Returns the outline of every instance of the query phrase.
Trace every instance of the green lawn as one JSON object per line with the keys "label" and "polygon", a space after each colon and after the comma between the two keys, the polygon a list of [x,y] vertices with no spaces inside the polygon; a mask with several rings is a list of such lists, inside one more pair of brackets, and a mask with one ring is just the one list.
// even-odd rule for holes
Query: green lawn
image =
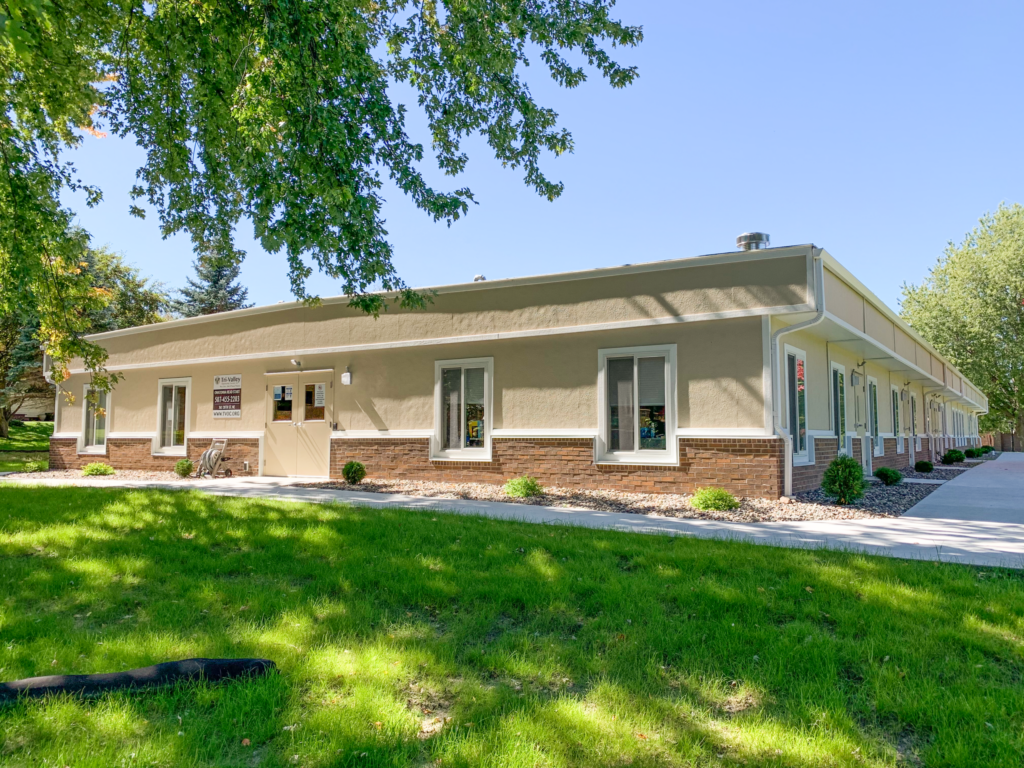
{"label": "green lawn", "polygon": [[12,424],[9,429],[9,438],[0,438],[0,452],[18,452],[49,451],[49,440],[54,428],[53,422],[25,422],[20,424]]}
{"label": "green lawn", "polygon": [[9,451],[0,452],[0,472],[30,472],[48,469],[48,453],[38,452],[27,452],[21,453]]}
{"label": "green lawn", "polygon": [[218,498],[195,492],[6,487],[0,485],[0,680],[57,673],[107,672],[187,657],[257,656],[276,660],[282,674],[261,680],[76,699],[27,700],[0,710],[0,764],[7,766],[679,766],[1019,766],[1024,747],[1024,578],[1020,572],[527,524],[400,510],[377,510]]}

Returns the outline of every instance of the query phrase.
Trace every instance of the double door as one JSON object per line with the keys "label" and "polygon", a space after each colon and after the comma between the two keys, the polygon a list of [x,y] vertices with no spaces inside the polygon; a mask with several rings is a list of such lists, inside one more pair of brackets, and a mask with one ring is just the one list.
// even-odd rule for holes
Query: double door
{"label": "double door", "polygon": [[333,418],[333,370],[290,374],[270,374],[266,376],[267,406],[264,474],[271,476],[309,476],[324,477],[329,474],[329,455]]}

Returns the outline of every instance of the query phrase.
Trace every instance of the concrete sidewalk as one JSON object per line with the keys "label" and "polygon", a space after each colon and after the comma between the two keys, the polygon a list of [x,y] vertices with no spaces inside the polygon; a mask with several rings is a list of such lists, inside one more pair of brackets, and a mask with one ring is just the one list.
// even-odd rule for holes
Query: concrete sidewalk
{"label": "concrete sidewalk", "polygon": [[995,461],[987,461],[943,485],[906,513],[906,518],[940,519],[973,522],[999,523],[1010,526],[1024,526],[1024,453],[1006,453],[1001,454]]}
{"label": "concrete sidewalk", "polygon": [[[83,480],[21,481],[26,484],[199,490],[216,495],[321,503],[340,502],[369,507],[393,507],[457,513],[544,524],[570,525],[641,533],[739,540],[778,546],[805,548],[833,548],[902,558],[1024,568],[1024,521],[1013,523],[980,519],[938,519],[917,514],[891,519],[752,523],[735,523],[538,506],[498,502],[425,498],[406,495],[293,487],[304,481],[275,478],[247,478],[168,482]],[[959,478],[936,490],[929,499],[964,478]],[[1024,487],[1018,497],[1024,499]]]}

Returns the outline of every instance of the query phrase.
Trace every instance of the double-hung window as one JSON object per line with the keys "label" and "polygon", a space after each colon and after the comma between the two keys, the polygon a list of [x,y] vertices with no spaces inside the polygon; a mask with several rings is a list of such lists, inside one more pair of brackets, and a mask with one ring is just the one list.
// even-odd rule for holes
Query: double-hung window
{"label": "double-hung window", "polygon": [[185,454],[190,404],[190,377],[179,379],[163,379],[159,381],[158,402],[158,411],[159,417],[155,449],[157,453],[178,454]]}
{"label": "double-hung window", "polygon": [[896,439],[897,449],[897,453],[904,453],[904,446],[902,424],[900,420],[900,393],[898,388],[894,386],[891,389],[893,434]]}
{"label": "double-hung window", "polygon": [[488,461],[491,457],[493,358],[435,361],[435,430],[432,455],[440,459]]}
{"label": "double-hung window", "polygon": [[104,453],[106,440],[110,397],[108,393],[98,390],[93,390],[87,384],[83,392],[83,424],[81,448],[83,452],[94,453]]}
{"label": "double-hung window", "polygon": [[846,416],[845,367],[832,363],[832,410],[833,430],[838,439],[838,450],[841,454],[846,452]]}
{"label": "double-hung window", "polygon": [[598,461],[612,463],[678,463],[676,432],[676,344],[599,350],[599,416]]}
{"label": "double-hung window", "polygon": [[795,459],[806,459],[809,455],[809,449],[807,429],[807,405],[806,354],[802,351],[787,345],[785,350],[786,368],[786,385],[784,389],[787,400],[786,406],[789,431],[792,442],[792,448]]}

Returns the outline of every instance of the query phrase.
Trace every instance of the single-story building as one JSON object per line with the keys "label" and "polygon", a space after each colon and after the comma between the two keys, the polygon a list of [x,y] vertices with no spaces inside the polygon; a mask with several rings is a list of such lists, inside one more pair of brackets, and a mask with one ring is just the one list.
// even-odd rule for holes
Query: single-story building
{"label": "single-story building", "polygon": [[745,496],[773,497],[816,487],[828,462],[839,452],[854,456],[869,470],[880,465],[903,467],[953,447],[978,444],[978,415],[987,411],[986,397],[826,251],[813,245],[767,248],[766,236],[753,236],[736,252],[576,272],[425,288],[434,300],[422,311],[389,310],[376,319],[350,308],[345,297],[323,299],[321,306],[283,303],[109,332],[89,337],[109,353],[108,369],[124,376],[113,391],[92,403],[89,373],[79,366],[63,386],[76,396],[72,406],[59,396],[50,467],[70,468],[101,459],[117,468],[168,469],[183,456],[195,459],[216,438],[228,438],[228,466],[238,475],[337,477],[348,460],[363,461],[370,477],[497,483],[528,473],[548,485],[650,492],[686,492],[712,484]]}

